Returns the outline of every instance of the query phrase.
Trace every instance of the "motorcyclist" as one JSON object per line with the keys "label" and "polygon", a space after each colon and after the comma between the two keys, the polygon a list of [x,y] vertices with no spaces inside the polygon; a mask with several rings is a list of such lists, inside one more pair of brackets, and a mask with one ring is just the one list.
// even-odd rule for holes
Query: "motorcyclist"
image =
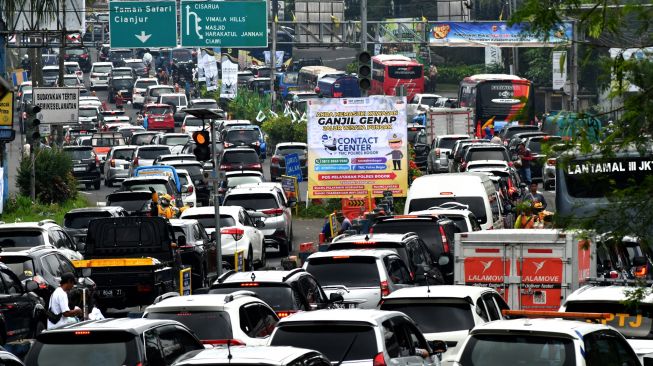
{"label": "motorcyclist", "polygon": [[152,193],[152,201],[151,212],[152,216],[158,216],[163,217],[169,219],[178,217],[179,213],[179,209],[172,205],[172,197],[168,194],[159,195],[159,194],[151,189]]}

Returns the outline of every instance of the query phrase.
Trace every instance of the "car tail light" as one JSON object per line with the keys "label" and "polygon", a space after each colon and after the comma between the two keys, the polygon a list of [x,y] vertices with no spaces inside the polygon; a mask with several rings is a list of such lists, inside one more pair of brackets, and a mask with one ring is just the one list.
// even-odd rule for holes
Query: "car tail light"
{"label": "car tail light", "polygon": [[387,281],[382,281],[380,284],[381,291],[381,295],[384,296],[388,296],[390,293],[389,287]]}
{"label": "car tail light", "polygon": [[137,292],[143,293],[146,292],[152,292],[153,290],[153,286],[148,284],[138,284],[136,287]]}
{"label": "car tail light", "polygon": [[240,287],[258,287],[259,285],[259,283],[255,282],[244,282],[240,284]]}
{"label": "car tail light", "polygon": [[610,270],[609,277],[615,279],[613,278],[617,278],[619,277],[619,273],[617,271],[613,270],[611,272]]}
{"label": "car tail light", "polygon": [[225,141],[223,144],[225,148],[233,146],[235,144],[230,143]]}
{"label": "car tail light", "polygon": [[200,341],[204,344],[215,345],[227,345],[227,344],[231,346],[245,346],[246,344],[242,341],[235,339],[219,339],[217,340],[202,340]]}
{"label": "car tail light", "polygon": [[648,270],[647,271],[647,266],[639,266],[635,268],[634,274],[636,278],[645,278],[647,274]]}
{"label": "car tail light", "polygon": [[186,131],[186,125],[184,122],[181,127],[181,132],[185,133]]}
{"label": "car tail light", "polygon": [[279,216],[283,214],[283,209],[281,208],[277,208],[273,209],[270,209],[262,211],[262,213],[263,213],[270,216]]}
{"label": "car tail light", "polygon": [[555,158],[550,158],[547,160],[547,164],[550,165],[555,166],[556,164],[557,159]]}
{"label": "car tail light", "polygon": [[75,330],[74,335],[89,335],[92,333],[89,331],[76,331]]}
{"label": "car tail light", "polygon": [[193,186],[188,186],[187,191],[188,194],[192,194],[194,191],[194,190]]}
{"label": "car tail light", "polygon": [[138,157],[135,157],[133,161],[133,164],[135,167],[138,166],[139,161]]}
{"label": "car tail light", "polygon": [[462,159],[460,166],[460,170],[463,171],[466,169],[468,163],[463,160]]}
{"label": "car tail light", "polygon": [[273,156],[271,159],[271,163],[274,164],[278,164],[279,162],[279,158],[277,156]]}
{"label": "car tail light", "polygon": [[27,113],[25,112],[23,112],[22,116],[23,120],[27,119]]}
{"label": "car tail light", "polygon": [[276,313],[277,315],[280,319],[283,318],[287,317],[297,312],[295,311],[277,311]]}
{"label": "car tail light", "polygon": [[87,59],[88,58],[88,54],[85,53],[85,54],[80,55],[80,58]]}
{"label": "car tail light", "polygon": [[220,170],[225,170],[229,168],[229,165],[223,164],[222,163],[219,167]]}
{"label": "car tail light", "polygon": [[318,94],[320,93],[320,89],[319,87],[315,87],[314,90],[315,93]]}
{"label": "car tail light", "polygon": [[259,163],[251,163],[246,165],[248,166],[246,167],[253,169],[261,169],[261,164]]}
{"label": "car tail light", "polygon": [[255,141],[253,144],[253,145],[258,146],[260,146],[260,142],[259,141]]}
{"label": "car tail light", "polygon": [[441,154],[441,152],[440,148],[437,148],[435,151],[435,156],[438,158],[440,158]]}
{"label": "car tail light", "polygon": [[373,366],[386,366],[386,362],[384,357],[384,353],[382,352],[380,352],[374,357],[373,362]]}
{"label": "car tail light", "polygon": [[115,159],[111,159],[110,161],[110,165],[111,167],[115,167]]}
{"label": "car tail light", "polygon": [[441,240],[443,245],[443,252],[446,253],[450,253],[450,248],[448,240],[445,232],[443,227],[441,226],[439,226],[439,231],[441,236]]}
{"label": "car tail light", "polygon": [[98,155],[94,154],[95,162],[96,167],[99,168],[100,166],[100,161]]}
{"label": "car tail light", "polygon": [[47,289],[47,284],[44,278],[38,275],[34,275],[32,279],[34,281],[38,284],[39,289]]}
{"label": "car tail light", "polygon": [[232,227],[230,228],[225,228],[220,230],[221,235],[231,235],[235,241],[239,241],[243,236],[244,234],[244,230],[239,228]]}
{"label": "car tail light", "polygon": [[343,93],[341,92],[333,92],[333,97],[335,98],[339,98],[343,97]]}

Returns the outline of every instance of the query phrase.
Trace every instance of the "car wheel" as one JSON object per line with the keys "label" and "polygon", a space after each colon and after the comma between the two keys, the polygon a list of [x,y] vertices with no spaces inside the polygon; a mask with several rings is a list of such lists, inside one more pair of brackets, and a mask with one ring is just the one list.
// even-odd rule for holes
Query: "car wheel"
{"label": "car wheel", "polygon": [[96,180],[98,181],[95,181],[93,185],[95,190],[100,190],[101,186],[101,180]]}
{"label": "car wheel", "polygon": [[109,180],[110,179],[105,179],[106,186],[111,188],[112,186],[113,188],[113,181]]}
{"label": "car wheel", "polygon": [[266,249],[265,245],[262,245],[262,248],[261,257],[257,267],[258,269],[266,267],[267,263],[267,258]]}
{"label": "car wheel", "polygon": [[89,183],[85,184],[85,189],[88,190],[91,188],[91,184],[87,184]]}
{"label": "car wheel", "polygon": [[253,250],[251,246],[248,249],[248,253],[244,263],[245,271],[250,271],[254,270],[253,261]]}

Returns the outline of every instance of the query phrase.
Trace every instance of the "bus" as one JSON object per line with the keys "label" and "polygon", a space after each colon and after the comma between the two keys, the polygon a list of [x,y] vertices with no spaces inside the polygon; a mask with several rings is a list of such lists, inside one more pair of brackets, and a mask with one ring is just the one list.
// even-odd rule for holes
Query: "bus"
{"label": "bus", "polygon": [[534,94],[532,82],[528,80],[514,75],[498,74],[479,74],[464,78],[460,84],[459,93],[459,101],[460,107],[471,108],[473,119],[480,130],[476,131],[477,136],[483,132],[486,127],[493,125],[495,135],[508,123],[531,124],[534,120]]}
{"label": "bus", "polygon": [[396,88],[400,86],[405,86],[407,98],[409,102],[413,99],[416,94],[424,92],[424,69],[422,64],[405,56],[399,55],[377,55],[372,57],[372,77],[369,95],[388,95],[392,96],[396,95]]}
{"label": "bus", "polygon": [[645,179],[653,174],[653,145],[649,144],[641,151],[635,146],[621,148],[617,150],[609,157],[603,157],[599,152],[584,154],[576,150],[564,153],[557,159],[556,170],[555,193],[556,212],[562,218],[577,220],[600,219],[600,215],[607,207],[609,202],[618,204],[614,197],[610,198],[611,191],[640,186]]}
{"label": "bus", "polygon": [[584,134],[591,143],[596,143],[600,141],[603,135],[603,125],[601,121],[595,117],[586,115],[582,116],[573,112],[562,111],[548,116],[542,121],[541,130],[550,135],[555,135],[574,140],[581,135]]}
{"label": "bus", "polygon": [[306,66],[299,70],[297,82],[298,86],[298,90],[304,90],[313,91],[317,87],[317,83],[319,79],[327,75],[341,75],[346,73],[344,71],[340,71],[330,67],[322,66]]}

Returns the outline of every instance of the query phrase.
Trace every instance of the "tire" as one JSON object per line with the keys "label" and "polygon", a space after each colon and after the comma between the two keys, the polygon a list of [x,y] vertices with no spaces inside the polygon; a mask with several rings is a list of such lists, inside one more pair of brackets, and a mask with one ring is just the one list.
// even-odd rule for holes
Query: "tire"
{"label": "tire", "polygon": [[251,246],[248,248],[248,252],[247,257],[244,262],[245,271],[252,271],[254,270],[253,261],[253,250]]}
{"label": "tire", "polygon": [[113,186],[113,182],[111,180],[107,179],[105,179],[105,185],[108,187],[112,188]]}
{"label": "tire", "polygon": [[265,245],[262,245],[262,249],[261,258],[259,263],[257,267],[257,269],[264,268],[267,266],[267,258],[266,249]]}
{"label": "tire", "polygon": [[86,190],[90,190],[91,186],[91,184],[87,183],[86,185],[85,183],[85,188]]}
{"label": "tire", "polygon": [[96,190],[100,190],[101,186],[101,181],[99,180],[95,182],[94,183],[94,189]]}

